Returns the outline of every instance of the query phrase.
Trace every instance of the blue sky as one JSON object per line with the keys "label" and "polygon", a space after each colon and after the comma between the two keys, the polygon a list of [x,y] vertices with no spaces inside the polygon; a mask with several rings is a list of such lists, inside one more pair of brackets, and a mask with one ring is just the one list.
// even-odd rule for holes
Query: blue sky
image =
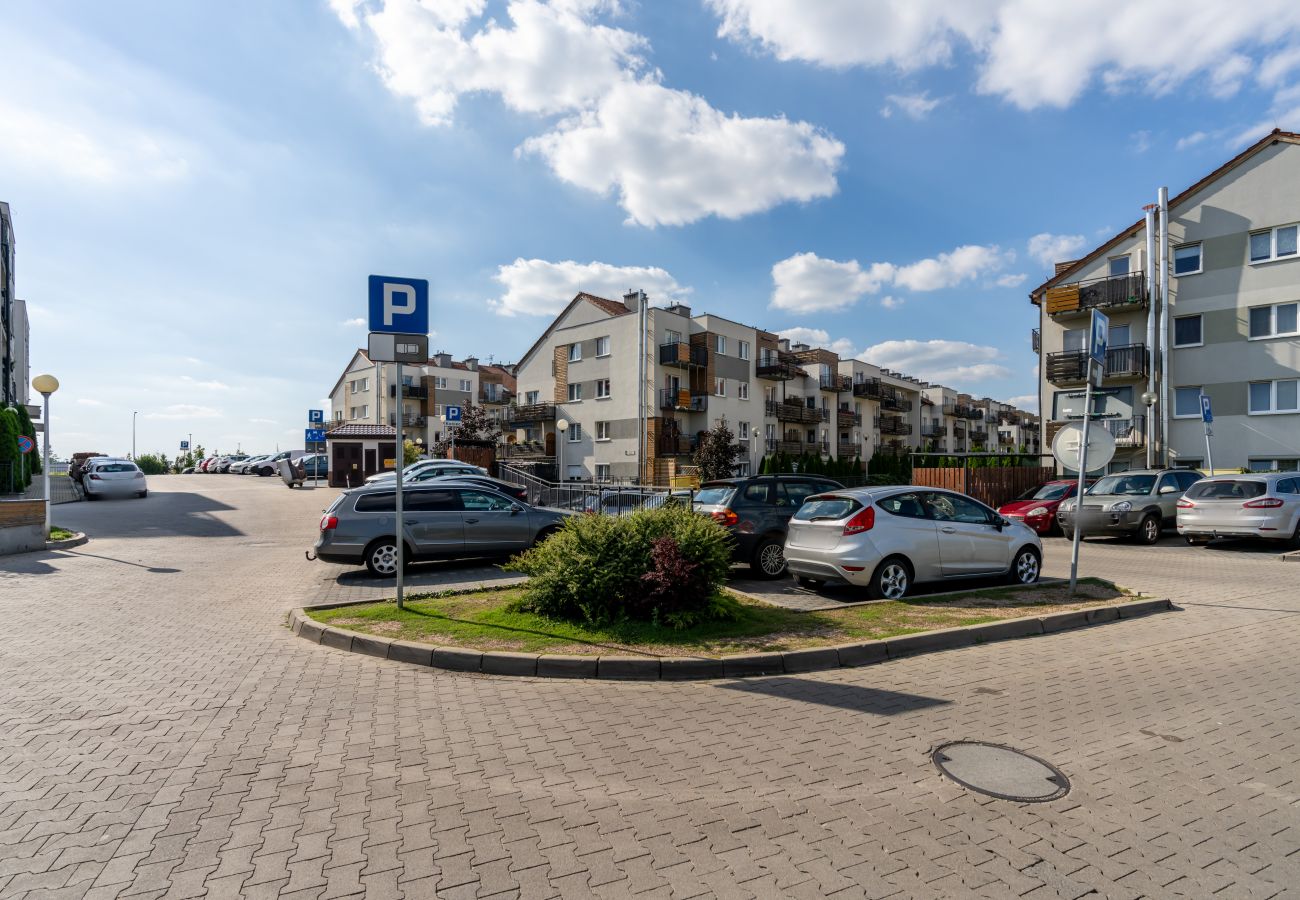
{"label": "blue sky", "polygon": [[1178,191],[1271,127],[1300,128],[1300,4],[1264,2],[1228,10],[1215,0],[1101,2],[1085,12],[1045,0],[880,4],[851,0],[425,0],[103,4],[22,0],[7,4],[0,31],[12,79],[0,99],[0,198],[12,204],[18,243],[18,293],[32,305],[33,370],[57,374],[55,450],[129,451],[134,410],[140,450],[172,450],[189,433],[208,448],[270,450],[299,442],[307,408],[318,407],[363,337],[368,273],[430,278],[436,347],[460,356],[515,360],[577,288],[613,295],[630,287],[777,331],[795,329],[865,358],[1003,400],[1035,393],[1029,333],[1036,320],[1026,296],[1056,258],[1070,257],[1136,219],[1162,183]]}

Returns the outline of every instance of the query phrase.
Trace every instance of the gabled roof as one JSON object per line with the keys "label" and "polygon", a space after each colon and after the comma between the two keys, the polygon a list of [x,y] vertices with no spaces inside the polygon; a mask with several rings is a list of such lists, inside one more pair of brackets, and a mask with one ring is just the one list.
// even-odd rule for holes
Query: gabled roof
{"label": "gabled roof", "polygon": [[584,292],[580,292],[575,299],[580,299],[590,303],[612,316],[629,315],[631,311],[624,303],[603,298]]}
{"label": "gabled roof", "polygon": [[[1273,131],[1171,199],[1169,205],[1170,211],[1251,158],[1265,148],[1280,142],[1300,144],[1300,134],[1273,129]],[[1068,283],[1071,277],[1126,239],[1136,236],[1137,231],[1145,226],[1145,218],[1139,220],[1081,258],[1076,260],[1031,291],[1029,295],[1031,302],[1037,305],[1041,296],[1048,288],[1060,283]]]}
{"label": "gabled roof", "polygon": [[589,303],[612,317],[630,314],[632,312],[623,303],[603,298],[584,292],[579,292],[555,318],[538,339],[521,357],[516,366],[516,372],[523,366],[554,331],[558,323],[580,302],[585,302]]}
{"label": "gabled roof", "polygon": [[353,366],[359,356],[362,359],[368,364],[372,364],[364,348],[358,348],[331,390],[328,395],[332,398],[334,393],[338,390],[339,386],[347,375],[353,370]]}
{"label": "gabled roof", "polygon": [[380,438],[395,439],[396,430],[393,426],[369,424],[354,423],[340,425],[333,428],[326,433],[326,440],[343,439],[355,439]]}

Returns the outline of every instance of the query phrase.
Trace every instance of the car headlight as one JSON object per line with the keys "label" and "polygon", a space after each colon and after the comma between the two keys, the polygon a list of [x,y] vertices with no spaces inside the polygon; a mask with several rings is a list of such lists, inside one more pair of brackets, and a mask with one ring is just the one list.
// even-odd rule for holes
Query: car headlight
{"label": "car headlight", "polygon": [[1112,505],[1111,511],[1116,512],[1129,512],[1132,508],[1131,501],[1121,500]]}
{"label": "car headlight", "polygon": [[1040,517],[1045,515],[1049,512],[1047,507],[1041,506],[1030,510],[1026,513],[1026,517]]}
{"label": "car headlight", "polygon": [[1072,511],[1076,505],[1076,500],[1070,499],[1062,502],[1059,507],[1059,511]]}

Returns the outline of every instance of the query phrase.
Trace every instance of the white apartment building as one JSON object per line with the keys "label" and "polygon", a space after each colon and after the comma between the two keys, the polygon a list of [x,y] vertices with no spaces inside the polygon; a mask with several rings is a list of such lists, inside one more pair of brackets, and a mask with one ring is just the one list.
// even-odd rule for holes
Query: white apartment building
{"label": "white apartment building", "polygon": [[29,341],[29,326],[25,302],[17,298],[15,269],[16,247],[10,207],[8,203],[0,202],[0,408],[11,405],[28,405],[30,400]]}
{"label": "white apartment building", "polygon": [[[1300,134],[1274,131],[1167,202],[1166,228],[1158,208],[1078,260],[1058,263],[1056,274],[1029,294],[1039,309],[1040,327],[1033,337],[1041,361],[1040,396],[1045,450],[1062,424],[1083,418],[1086,341],[1090,311],[1096,307],[1109,315],[1110,331],[1104,381],[1091,413],[1113,433],[1119,448],[1110,470],[1141,467],[1149,463],[1208,468],[1199,397],[1209,396],[1214,412],[1213,462],[1215,470],[1298,468],[1300,452]],[[1141,397],[1149,392],[1154,403],[1148,407]]]}

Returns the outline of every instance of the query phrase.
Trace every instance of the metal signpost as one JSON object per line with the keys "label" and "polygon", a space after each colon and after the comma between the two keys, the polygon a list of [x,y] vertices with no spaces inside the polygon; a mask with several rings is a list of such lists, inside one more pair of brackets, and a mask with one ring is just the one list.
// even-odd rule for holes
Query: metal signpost
{"label": "metal signpost", "polygon": [[404,553],[403,466],[404,462],[402,372],[402,362],[424,362],[427,358],[428,314],[428,281],[424,280],[371,275],[368,281],[370,359],[375,362],[392,362],[396,363],[395,386],[395,504],[396,604],[399,609],[404,608],[403,585]]}
{"label": "metal signpost", "polygon": [[1104,375],[1108,335],[1108,317],[1094,309],[1091,315],[1088,354],[1086,362],[1088,379],[1086,383],[1076,492],[1075,525],[1072,538],[1071,565],[1069,589],[1073,596],[1077,586],[1077,575],[1082,519],[1084,506],[1083,499],[1086,481],[1092,410],[1093,373],[1095,364]]}
{"label": "metal signpost", "polygon": [[450,440],[451,456],[455,460],[455,436],[459,428],[462,421],[462,408],[458,406],[446,406],[444,412]]}
{"label": "metal signpost", "polygon": [[1214,475],[1214,469],[1210,438],[1213,433],[1210,427],[1213,421],[1211,402],[1210,398],[1202,393],[1199,397],[1201,407],[1205,438],[1207,461],[1207,474]]}
{"label": "metal signpost", "polygon": [[[326,451],[325,433],[324,426],[325,418],[323,410],[308,410],[308,433],[316,432],[319,436],[314,442],[310,437],[306,442],[305,450],[314,455],[319,455]],[[313,462],[312,480],[314,489],[319,486],[319,477],[320,461],[317,457]]]}

